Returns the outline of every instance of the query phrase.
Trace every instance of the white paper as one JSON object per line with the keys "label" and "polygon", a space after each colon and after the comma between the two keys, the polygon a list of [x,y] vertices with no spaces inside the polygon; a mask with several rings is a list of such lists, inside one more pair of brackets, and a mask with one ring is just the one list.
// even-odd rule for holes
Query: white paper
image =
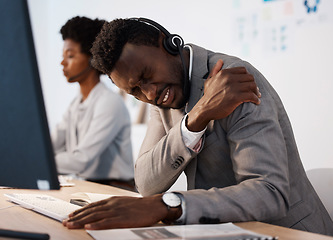
{"label": "white paper", "polygon": [[[123,196],[123,195],[105,194],[94,193],[84,192],[79,192],[71,194],[72,197],[70,198],[75,199],[79,199],[84,200],[89,203],[95,202],[109,198],[115,196]],[[141,195],[140,194],[136,194],[138,195],[134,197],[141,197]]]}
{"label": "white paper", "polygon": [[115,240],[119,239],[124,240],[133,240],[156,239],[213,239],[230,240],[234,239],[245,240],[249,240],[254,239],[259,240],[263,239],[272,240],[275,238],[269,236],[255,233],[241,228],[231,223],[226,223],[222,224],[206,224],[188,225],[166,226],[157,227],[135,228],[120,229],[102,230],[86,230],[94,239],[99,240],[105,240],[110,239]]}
{"label": "white paper", "polygon": [[90,203],[106,199],[116,195],[106,194],[105,194],[82,192],[77,192],[79,193],[75,193],[71,194],[73,200],[74,199],[81,199],[87,201],[89,203]]}

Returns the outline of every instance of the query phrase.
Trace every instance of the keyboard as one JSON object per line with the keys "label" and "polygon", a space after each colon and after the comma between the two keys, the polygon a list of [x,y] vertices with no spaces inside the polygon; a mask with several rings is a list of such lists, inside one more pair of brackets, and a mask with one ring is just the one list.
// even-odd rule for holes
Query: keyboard
{"label": "keyboard", "polygon": [[62,221],[67,218],[70,213],[82,207],[71,203],[48,195],[40,194],[3,194],[7,197],[13,202],[18,204],[23,207],[35,211],[59,221]]}

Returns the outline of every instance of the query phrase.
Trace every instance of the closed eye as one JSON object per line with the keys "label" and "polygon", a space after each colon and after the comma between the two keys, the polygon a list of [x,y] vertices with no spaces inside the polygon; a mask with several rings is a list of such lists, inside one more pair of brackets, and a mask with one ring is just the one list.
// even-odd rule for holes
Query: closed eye
{"label": "closed eye", "polygon": [[145,84],[146,83],[150,80],[152,76],[152,72],[151,68],[150,68],[146,66],[147,67],[143,68],[143,70],[140,76],[139,77],[140,81]]}
{"label": "closed eye", "polygon": [[136,86],[137,87],[135,87],[129,90],[131,91],[127,92],[131,95],[134,95],[132,96],[136,97],[142,93],[140,88]]}

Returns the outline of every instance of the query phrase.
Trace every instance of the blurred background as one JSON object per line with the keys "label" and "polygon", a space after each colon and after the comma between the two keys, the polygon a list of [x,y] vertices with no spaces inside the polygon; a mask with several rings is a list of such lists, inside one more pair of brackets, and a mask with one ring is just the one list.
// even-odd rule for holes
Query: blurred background
{"label": "blurred background", "polygon": [[[333,134],[333,116],[331,100],[333,89],[332,59],[333,53],[333,1],[329,0],[250,0],[212,0],[208,1],[178,0],[159,1],[147,0],[126,0],[120,1],[102,0],[28,0],[37,55],[44,97],[50,129],[54,128],[56,123],[60,121],[69,104],[79,90],[79,84],[68,84],[63,74],[61,65],[63,41],[59,32],[62,25],[69,19],[77,15],[104,19],[109,21],[116,18],[143,17],[149,18],[158,22],[171,32],[181,35],[186,43],[193,43],[211,50],[237,56],[249,62],[263,74],[278,92],[290,117],[301,157],[306,170],[321,167],[333,167],[333,146],[331,138]],[[131,120],[133,124],[132,137],[135,158],[145,133],[146,123],[140,116],[141,103],[127,95],[126,103],[131,113]],[[108,78],[104,76],[103,81],[115,91],[119,91]]]}

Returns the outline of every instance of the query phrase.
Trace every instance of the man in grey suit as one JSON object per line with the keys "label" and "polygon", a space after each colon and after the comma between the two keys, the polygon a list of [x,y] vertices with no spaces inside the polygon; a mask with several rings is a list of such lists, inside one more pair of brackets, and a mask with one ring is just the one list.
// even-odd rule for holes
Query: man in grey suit
{"label": "man in grey suit", "polygon": [[[136,162],[135,179],[138,191],[145,197],[137,199],[125,197],[113,198],[92,204],[72,214],[63,224],[69,228],[103,229],[108,228],[148,226],[162,220],[168,223],[174,222],[183,224],[255,221],[260,221],[296,229],[324,234],[333,235],[333,224],[327,212],[307,178],[300,159],[290,123],[279,96],[261,73],[248,63],[238,58],[209,51],[192,44],[183,46],[181,37],[174,35],[170,35],[164,28],[149,20],[141,19],[117,19],[105,25],[96,40],[92,49],[95,67],[109,76],[117,86],[142,101],[156,105],[151,108],[151,115],[145,139]],[[175,193],[165,193],[184,170],[187,177],[188,190]]]}

